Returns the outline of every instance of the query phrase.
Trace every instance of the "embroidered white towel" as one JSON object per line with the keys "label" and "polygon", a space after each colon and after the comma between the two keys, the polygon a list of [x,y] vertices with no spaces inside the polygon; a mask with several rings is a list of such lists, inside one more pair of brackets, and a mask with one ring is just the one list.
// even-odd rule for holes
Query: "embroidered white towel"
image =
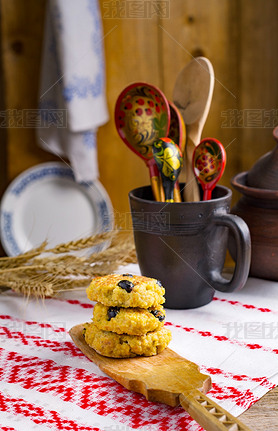
{"label": "embroidered white towel", "polygon": [[[0,304],[0,334],[1,338],[0,355],[0,422],[2,430],[39,431],[53,430],[108,431],[204,431],[181,407],[173,408],[164,404],[147,401],[144,397],[121,386],[106,375],[74,345],[67,331],[74,325],[91,321],[94,303],[87,299],[85,290],[70,290],[54,298],[45,298],[44,303],[38,302],[37,298],[30,297],[27,305],[18,293],[10,291],[2,293]],[[229,293],[216,292],[213,302],[202,307],[185,310],[166,310],[166,326],[172,331],[172,340],[169,347],[182,356],[198,364],[202,373],[211,375],[212,387],[207,396],[237,417],[278,384],[277,346],[278,326],[277,318],[278,314],[277,282],[249,278],[245,287],[240,291]],[[118,274],[128,273],[140,274],[138,264],[118,268]],[[277,431],[277,427],[269,427],[265,430]]]}
{"label": "embroidered white towel", "polygon": [[101,16],[99,8],[98,0],[49,0],[48,5],[45,28],[41,75],[40,96],[40,125],[37,129],[38,143],[44,149],[70,161],[77,182],[92,182],[98,177],[98,167],[96,141],[97,128],[108,121],[108,114],[105,93],[105,78],[103,40]]}

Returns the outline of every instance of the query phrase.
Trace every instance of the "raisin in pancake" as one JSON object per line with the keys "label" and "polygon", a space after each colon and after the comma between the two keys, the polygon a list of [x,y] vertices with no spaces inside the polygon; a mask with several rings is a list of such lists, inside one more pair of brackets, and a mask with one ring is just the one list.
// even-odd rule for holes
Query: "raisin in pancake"
{"label": "raisin in pancake", "polygon": [[127,274],[114,274],[95,278],[94,278],[87,290],[87,295],[90,300],[99,302],[106,306],[123,307],[133,307],[146,308],[155,307],[165,302],[164,295],[165,291],[159,280],[142,276]]}
{"label": "raisin in pancake", "polygon": [[165,317],[165,312],[162,306],[160,305],[146,309],[138,308],[109,307],[97,302],[94,308],[93,317],[93,323],[101,330],[114,332],[118,334],[143,335],[148,332],[156,330],[160,328],[164,325]]}

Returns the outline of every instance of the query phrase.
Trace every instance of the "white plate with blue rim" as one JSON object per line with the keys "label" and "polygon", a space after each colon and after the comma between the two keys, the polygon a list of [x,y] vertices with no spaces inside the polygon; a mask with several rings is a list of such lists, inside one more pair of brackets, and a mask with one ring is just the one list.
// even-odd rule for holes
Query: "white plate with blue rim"
{"label": "white plate with blue rim", "polygon": [[58,244],[87,237],[94,234],[111,230],[114,222],[113,209],[110,199],[104,187],[98,180],[88,183],[76,183],[73,172],[69,166],[60,162],[47,162],[33,167],[20,174],[7,188],[2,198],[0,212],[0,231],[2,246],[8,256],[15,256],[30,250],[38,246],[46,239],[50,248]]}

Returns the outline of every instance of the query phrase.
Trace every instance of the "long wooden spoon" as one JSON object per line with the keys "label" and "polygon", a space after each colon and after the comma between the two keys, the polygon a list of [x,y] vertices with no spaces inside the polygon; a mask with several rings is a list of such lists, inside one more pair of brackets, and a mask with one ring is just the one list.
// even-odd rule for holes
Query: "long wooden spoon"
{"label": "long wooden spoon", "polygon": [[156,356],[148,357],[137,357],[125,359],[118,359],[105,357],[100,355],[93,349],[87,345],[82,334],[84,325],[80,324],[72,328],[69,332],[72,339],[76,346],[92,361],[104,372],[126,388],[133,391],[141,393],[150,401],[165,403],[173,407],[180,405],[207,431],[251,431],[249,428],[205,395],[211,387],[211,380],[209,376],[200,373],[197,365],[180,356],[173,351],[167,348]]}
{"label": "long wooden spoon", "polygon": [[179,147],[183,155],[184,155],[186,139],[186,130],[183,118],[179,110],[174,103],[168,100],[168,102],[170,109],[170,125],[168,137],[174,141]]}
{"label": "long wooden spoon", "polygon": [[155,200],[159,201],[161,200],[159,180],[159,173],[155,162],[153,158],[152,147],[152,143],[157,139],[168,135],[170,124],[170,111],[168,102],[162,91],[152,85],[141,82],[136,82],[126,87],[120,94],[116,102],[115,111],[115,122],[117,130],[121,138],[127,146],[141,158],[144,160],[149,169],[152,188]]}
{"label": "long wooden spoon", "polygon": [[186,147],[185,178],[186,176],[185,197],[185,201],[196,201],[200,200],[199,190],[192,168],[192,158],[195,147],[201,141],[201,135],[210,107],[214,85],[214,71],[212,65],[208,59],[204,57],[196,57],[191,61],[182,69],[177,78],[174,86],[173,99],[175,104],[178,108],[184,120],[187,134]]}
{"label": "long wooden spoon", "polygon": [[192,161],[194,174],[200,183],[203,190],[203,200],[210,200],[211,198],[212,191],[221,177],[224,171],[226,163],[226,152],[222,144],[217,140],[213,138],[204,138],[200,143],[195,149],[193,153],[193,159]]}
{"label": "long wooden spoon", "polygon": [[[175,144],[179,146],[184,158],[185,145],[186,141],[186,130],[183,118],[181,114],[178,109],[174,103],[168,100],[169,105],[170,109],[170,125],[168,137],[173,140]],[[181,196],[180,189],[178,181],[176,181],[174,189],[174,202],[182,202]]]}

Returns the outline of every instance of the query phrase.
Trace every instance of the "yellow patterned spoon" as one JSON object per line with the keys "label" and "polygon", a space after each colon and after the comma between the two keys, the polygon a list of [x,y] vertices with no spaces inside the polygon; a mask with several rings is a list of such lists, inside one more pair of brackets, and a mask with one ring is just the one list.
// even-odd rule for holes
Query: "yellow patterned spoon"
{"label": "yellow patterned spoon", "polygon": [[164,190],[165,194],[165,202],[174,202],[174,188],[183,164],[183,158],[182,153],[178,145],[177,145],[169,138],[162,138],[154,142],[153,147],[153,152],[154,158],[161,175]]}

